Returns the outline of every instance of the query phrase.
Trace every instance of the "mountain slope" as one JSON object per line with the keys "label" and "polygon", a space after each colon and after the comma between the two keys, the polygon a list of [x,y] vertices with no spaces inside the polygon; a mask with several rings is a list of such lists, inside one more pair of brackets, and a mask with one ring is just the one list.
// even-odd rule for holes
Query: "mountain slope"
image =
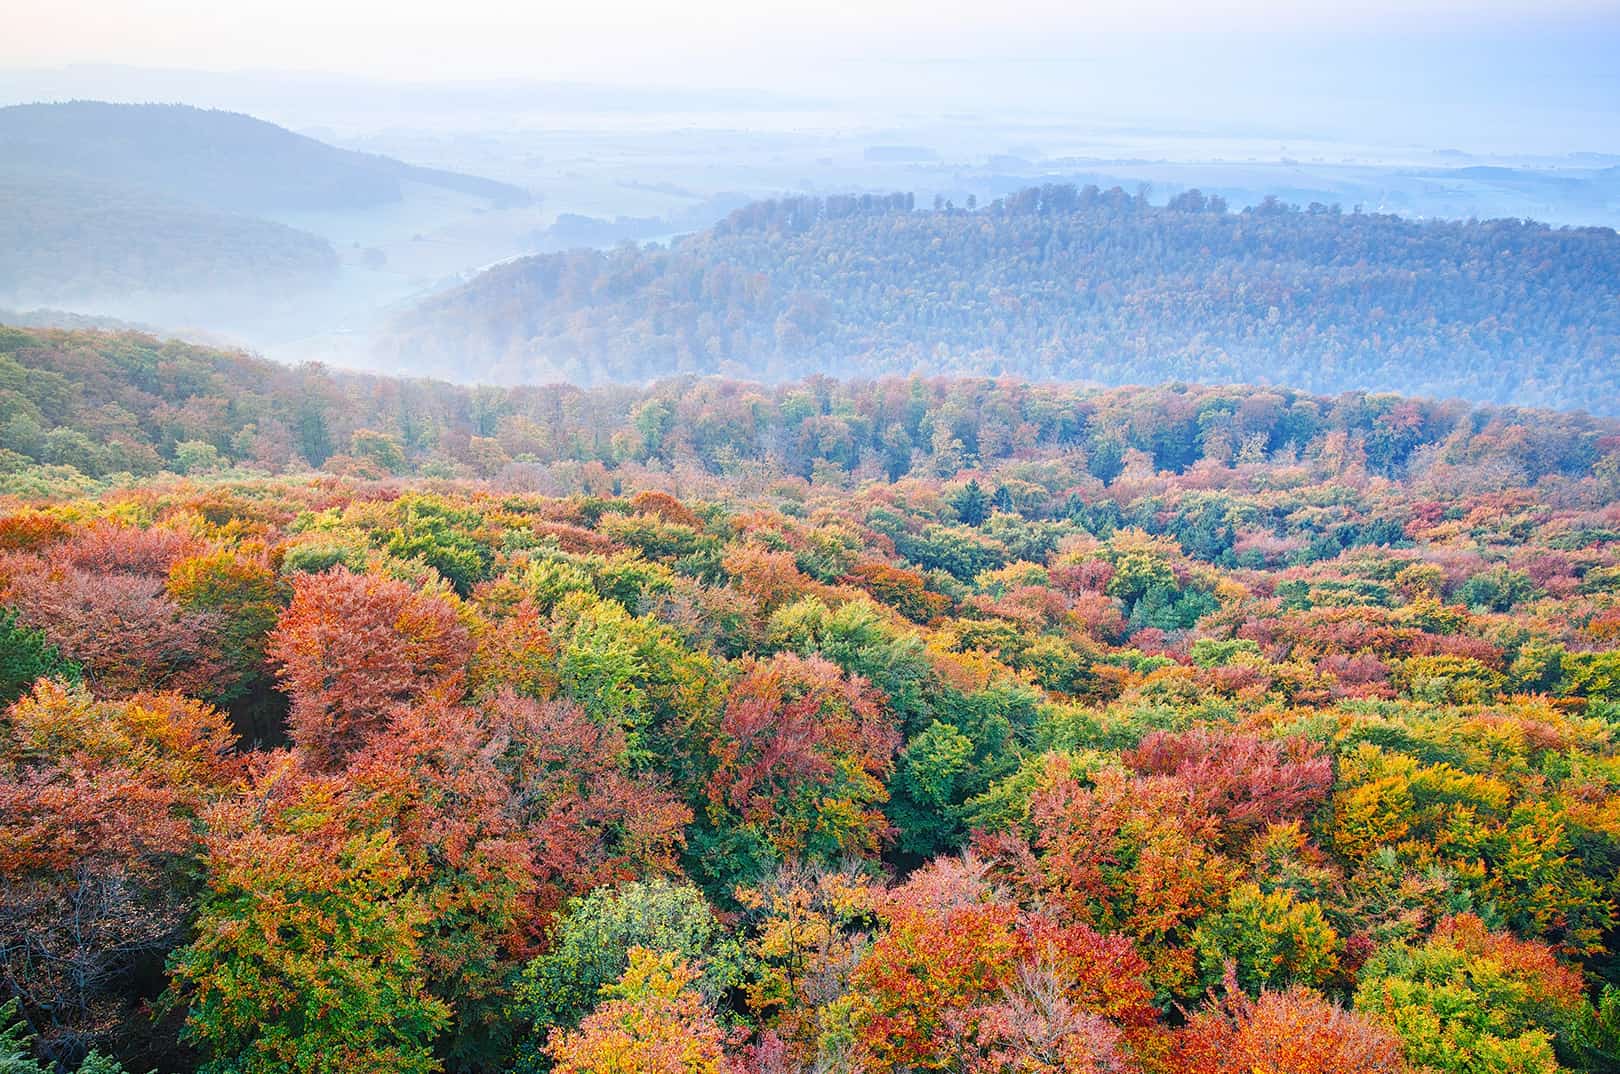
{"label": "mountain slope", "polygon": [[476,379],[531,380],[556,375],[591,381],[633,380],[676,372],[745,370],[754,375],[926,370],[949,373],[998,373],[1119,383],[1179,379],[1280,383],[1315,391],[1362,389],[1616,411],[1620,397],[1620,237],[1608,229],[1556,229],[1521,221],[1418,222],[1390,216],[1291,211],[1273,202],[1238,214],[1195,193],[1158,208],[1122,192],[1054,186],[1024,191],[977,211],[914,212],[907,196],[761,202],[669,247],[546,255],[504,264],[400,317],[384,352],[413,368]]}

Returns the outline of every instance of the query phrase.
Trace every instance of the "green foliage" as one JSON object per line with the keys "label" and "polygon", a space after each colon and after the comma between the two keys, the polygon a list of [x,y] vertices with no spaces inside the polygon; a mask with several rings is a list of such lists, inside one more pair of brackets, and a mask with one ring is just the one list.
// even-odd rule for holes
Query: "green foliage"
{"label": "green foliage", "polygon": [[574,1027],[624,973],[632,946],[679,955],[700,969],[699,987],[712,1002],[742,981],[742,953],[715,916],[700,892],[690,885],[654,880],[626,884],[616,889],[600,889],[572,903],[554,931],[550,951],[526,965],[514,990],[515,1016],[532,1030],[526,1063],[537,1063],[538,1049],[554,1027]]}
{"label": "green foliage", "polygon": [[[275,846],[285,856],[263,855],[253,839],[227,862],[215,860],[193,943],[175,954],[169,967],[177,986],[171,1002],[189,1002],[185,1036],[208,1055],[203,1074],[331,1074],[386,1069],[407,1074],[423,1074],[440,1069],[431,1045],[449,1023],[449,1010],[429,995],[418,943],[429,912],[405,886],[406,866],[391,836],[359,833],[343,842],[320,868],[298,867],[306,851]],[[307,820],[294,813],[292,831]]]}
{"label": "green foliage", "polygon": [[1263,891],[1255,884],[1244,884],[1233,891],[1224,910],[1205,919],[1194,932],[1193,945],[1197,951],[1206,986],[1212,988],[1222,981],[1229,963],[1235,967],[1236,980],[1245,990],[1257,996],[1262,989],[1280,989],[1292,984],[1324,985],[1337,969],[1339,941],[1316,901],[1299,901],[1290,890]]}
{"label": "green foliage", "polygon": [[1402,1038],[1408,1059],[1417,1066],[1453,1074],[1485,1074],[1498,1071],[1522,1071],[1528,1074],[1554,1074],[1561,1069],[1554,1050],[1554,1041],[1574,1039],[1591,1018],[1577,976],[1558,966],[1544,950],[1539,952],[1518,940],[1489,936],[1475,918],[1461,919],[1422,945],[1396,944],[1377,953],[1361,971],[1355,999],[1356,1009],[1382,1021]]}
{"label": "green foliage", "polygon": [[1458,597],[1473,610],[1505,612],[1531,597],[1535,591],[1535,585],[1525,572],[1499,568],[1495,570],[1472,576],[1461,588]]}
{"label": "green foliage", "polygon": [[78,683],[83,673],[78,665],[63,658],[58,649],[47,640],[43,631],[32,629],[19,623],[15,608],[0,609],[0,705],[7,705],[25,693],[38,678],[48,676]]}

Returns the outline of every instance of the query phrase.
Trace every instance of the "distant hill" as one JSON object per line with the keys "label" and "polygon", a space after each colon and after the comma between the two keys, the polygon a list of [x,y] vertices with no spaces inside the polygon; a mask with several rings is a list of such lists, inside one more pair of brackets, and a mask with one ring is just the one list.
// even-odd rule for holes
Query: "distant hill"
{"label": "distant hill", "polygon": [[1557,229],[1522,221],[1421,222],[1385,215],[1290,209],[1273,201],[1239,214],[1193,191],[1160,208],[1122,191],[1055,185],[1021,191],[977,210],[916,211],[908,195],[759,202],[670,247],[543,255],[506,263],[401,315],[382,353],[411,369],[469,379],[633,381],[680,372],[737,372],[788,379],[809,373],[866,374],[881,372],[996,373],[1119,384],[1172,380],[1270,382],[1323,392],[1359,389],[1620,412],[1620,238],[1610,229]]}
{"label": "distant hill", "polygon": [[200,208],[118,185],[70,177],[45,178],[16,176],[0,170],[0,298],[18,305],[83,301],[112,296],[126,299],[150,294],[244,292],[272,293],[307,287],[329,279],[337,271],[337,257],[326,239],[273,222]]}
{"label": "distant hill", "polygon": [[490,180],[410,165],[390,158],[339,149],[248,116],[176,105],[127,105],[79,101],[0,108],[0,302],[14,306],[113,303],[126,310],[153,296],[195,296],[200,314],[217,295],[251,303],[258,297],[296,298],[311,288],[332,282],[340,260],[327,239],[265,218],[277,213],[361,211],[401,200],[403,183],[428,184],[506,205],[527,201],[526,191]]}
{"label": "distant hill", "polygon": [[78,101],[0,107],[0,170],[31,175],[72,175],[138,189],[150,194],[226,212],[256,214],[293,210],[338,210],[362,208],[400,200],[402,182],[411,181],[476,195],[500,204],[523,203],[530,197],[522,189],[492,180],[411,165],[386,157],[339,149],[250,116],[178,105]]}

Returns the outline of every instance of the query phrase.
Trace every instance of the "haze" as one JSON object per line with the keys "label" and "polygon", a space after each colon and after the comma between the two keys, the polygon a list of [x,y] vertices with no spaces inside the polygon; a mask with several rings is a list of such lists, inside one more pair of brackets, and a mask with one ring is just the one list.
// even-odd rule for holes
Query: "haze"
{"label": "haze", "polygon": [[[667,240],[708,226],[747,201],[786,195],[908,192],[920,202],[985,203],[1029,185],[1053,182],[1150,190],[1156,202],[1197,187],[1242,208],[1268,196],[1426,218],[1525,217],[1565,226],[1619,224],[1620,12],[1613,3],[1438,0],[1310,7],[1247,0],[1191,7],[1168,0],[1075,4],[1052,0],[793,6],[722,0],[569,4],[258,0],[238,2],[60,0],[10,11],[0,45],[0,105],[58,101],[169,102],[246,114],[328,144],[502,184],[497,198],[410,178],[377,203],[212,204],[306,236],[262,241],[329,245],[337,275],[291,293],[200,295],[162,279],[147,287],[91,285],[92,267],[127,260],[102,254],[56,265],[74,286],[56,287],[13,248],[12,286],[0,275],[0,307],[106,317],[242,343],[279,358],[396,368],[372,347],[373,336],[402,310],[507,259],[576,247]],[[40,196],[62,202],[64,186],[28,145],[14,143],[0,174],[20,173]],[[75,178],[127,187],[148,162],[107,154]],[[213,199],[178,170],[178,186],[147,183],[139,198]],[[23,210],[21,239],[40,237]]]}

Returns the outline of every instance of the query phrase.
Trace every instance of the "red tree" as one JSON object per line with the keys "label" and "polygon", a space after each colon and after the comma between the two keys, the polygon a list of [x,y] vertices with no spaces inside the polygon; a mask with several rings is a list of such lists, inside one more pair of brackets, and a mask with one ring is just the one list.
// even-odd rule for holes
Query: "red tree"
{"label": "red tree", "polygon": [[877,693],[862,678],[845,676],[836,665],[822,658],[778,653],[768,662],[746,659],[728,700],[713,749],[717,765],[708,793],[715,808],[736,811],[746,823],[755,824],[786,854],[810,853],[829,856],[848,851],[874,850],[888,825],[876,806],[887,798],[882,781],[891,770],[899,735],[884,718]]}
{"label": "red tree", "polygon": [[428,697],[455,698],[463,690],[471,649],[469,635],[448,598],[388,577],[355,574],[338,567],[325,573],[301,576],[295,584],[293,599],[271,636],[267,652],[279,666],[279,679],[291,697],[290,730],[306,761],[319,769],[333,769],[386,725],[396,706],[418,704]]}
{"label": "red tree", "polygon": [[130,1016],[129,1006],[141,998],[137,972],[180,940],[192,906],[193,860],[201,851],[197,820],[208,804],[225,794],[240,774],[232,735],[223,714],[203,704],[170,694],[144,694],[120,701],[96,701],[84,692],[43,679],[0,720],[0,978],[44,1028],[45,1045],[52,1055],[75,1056],[119,1025],[151,1026]]}

